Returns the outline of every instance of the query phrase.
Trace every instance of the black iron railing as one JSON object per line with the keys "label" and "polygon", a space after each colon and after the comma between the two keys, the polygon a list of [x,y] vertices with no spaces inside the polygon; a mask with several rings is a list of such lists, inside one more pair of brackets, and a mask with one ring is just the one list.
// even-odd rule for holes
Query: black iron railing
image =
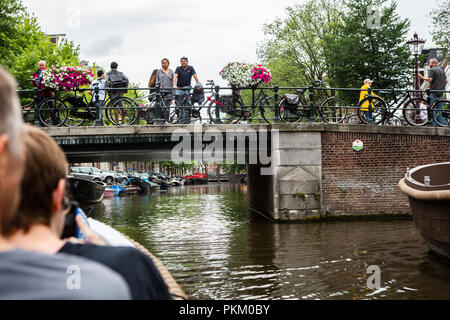
{"label": "black iron railing", "polygon": [[[204,101],[196,101],[197,94],[193,94],[194,88],[190,87],[179,88],[184,95],[176,95],[178,91],[157,86],[152,88],[136,88],[78,89],[70,92],[46,90],[18,90],[25,120],[37,126],[99,126],[173,124],[198,122],[215,124],[224,123],[241,123],[316,122],[355,124],[407,125],[418,126],[433,124],[444,127],[450,124],[450,107],[449,90],[417,90],[338,88],[325,87],[320,81],[310,86],[300,87],[259,87],[241,88],[216,86],[213,81],[208,81],[203,89]],[[441,97],[430,101],[433,93]],[[365,92],[360,100],[361,91]]]}

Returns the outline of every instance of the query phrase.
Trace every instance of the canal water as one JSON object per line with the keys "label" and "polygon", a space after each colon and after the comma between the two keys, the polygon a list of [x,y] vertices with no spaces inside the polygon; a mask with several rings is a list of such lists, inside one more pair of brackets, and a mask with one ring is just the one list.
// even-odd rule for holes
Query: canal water
{"label": "canal water", "polygon": [[[214,184],[205,186],[192,186],[172,188],[166,193],[155,193],[143,196],[139,195],[104,200],[95,210],[94,218],[107,223],[145,246],[164,263],[190,299],[450,299],[450,265],[431,254],[411,220],[387,221],[332,222],[304,224],[275,224],[248,210],[245,185]],[[367,289],[367,267],[376,264],[380,269],[381,289]]]}

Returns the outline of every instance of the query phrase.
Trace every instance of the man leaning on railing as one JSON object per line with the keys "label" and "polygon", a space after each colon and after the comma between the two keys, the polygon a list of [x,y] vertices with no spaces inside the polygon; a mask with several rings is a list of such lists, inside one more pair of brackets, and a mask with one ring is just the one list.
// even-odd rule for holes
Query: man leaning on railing
{"label": "man leaning on railing", "polygon": [[[429,60],[429,65],[431,69],[427,72],[429,77],[425,77],[419,73],[420,78],[430,83],[430,90],[445,90],[448,80],[445,72],[442,67],[438,66],[438,61],[434,58]],[[430,106],[432,106],[435,100],[443,98],[443,94],[434,92],[430,94]],[[434,111],[437,116],[439,123],[444,124],[446,123],[442,115],[442,111]],[[443,110],[443,104],[439,103],[436,110]],[[434,119],[436,117],[432,117],[432,124],[435,128],[437,124]]]}
{"label": "man leaning on railing", "polygon": [[[188,66],[188,57],[182,57],[180,60],[181,65],[176,68],[173,79],[173,85],[175,92],[176,98],[179,106],[183,105],[186,99],[190,105],[190,89],[178,89],[184,87],[190,87],[191,83],[192,76],[198,84],[199,81],[196,72],[193,66]],[[181,119],[180,123],[186,124],[190,123],[190,110],[185,106],[181,108]]]}

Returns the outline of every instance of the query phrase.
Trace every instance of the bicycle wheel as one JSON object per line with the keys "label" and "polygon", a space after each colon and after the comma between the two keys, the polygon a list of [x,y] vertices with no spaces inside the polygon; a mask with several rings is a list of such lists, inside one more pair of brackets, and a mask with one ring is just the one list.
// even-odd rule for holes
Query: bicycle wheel
{"label": "bicycle wheel", "polygon": [[70,98],[64,99],[64,101],[68,107],[68,113],[67,118],[64,124],[66,126],[73,127],[71,126],[93,125],[95,118],[95,111],[89,109],[85,104],[80,104],[76,99]]}
{"label": "bicycle wheel", "polygon": [[384,120],[387,109],[387,107],[383,99],[376,97],[367,97],[360,101],[359,104],[358,112],[358,116],[361,122],[365,124],[368,124],[368,120],[366,114],[364,110],[361,110],[361,106],[366,103],[369,105],[370,101],[373,105],[372,116],[373,123],[375,124],[379,124],[383,122]]}
{"label": "bicycle wheel", "polygon": [[345,124],[353,125],[357,125],[361,123],[360,122],[359,115],[355,113],[347,116],[346,117],[343,122]]}
{"label": "bicycle wheel", "polygon": [[[210,119],[212,123],[235,123],[240,120],[242,116],[242,112],[243,108],[242,103],[238,100],[234,99],[230,96],[221,96],[218,102],[221,104],[216,104],[211,102],[211,106],[208,109],[208,114]],[[218,108],[218,117],[216,114],[216,108]],[[240,113],[240,116],[237,114]]]}
{"label": "bicycle wheel", "polygon": [[325,123],[342,123],[347,115],[347,110],[344,105],[344,102],[340,99],[335,97],[327,98],[320,103],[318,109],[319,114]]}
{"label": "bicycle wheel", "polygon": [[414,126],[422,126],[426,125],[428,121],[428,117],[427,112],[428,105],[427,101],[422,98],[413,98],[405,103],[403,110],[403,115],[405,120],[409,125]]}
{"label": "bicycle wheel", "polygon": [[61,101],[55,98],[48,98],[43,101],[39,106],[39,118],[43,125],[48,126],[56,126],[58,127],[64,124],[67,118],[68,112],[66,105]]}
{"label": "bicycle wheel", "polygon": [[[449,100],[441,99],[437,99],[431,107],[433,119],[436,122],[438,126],[443,127],[448,126],[450,123],[450,102]],[[441,117],[439,117],[439,113],[441,113]]]}
{"label": "bicycle wheel", "polygon": [[132,125],[136,121],[138,114],[138,109],[137,105],[133,99],[126,97],[123,97],[116,99],[112,102],[111,107],[109,110],[110,114],[109,115],[109,120],[115,125]]}
{"label": "bicycle wheel", "polygon": [[384,125],[395,126],[403,126],[403,123],[401,119],[397,116],[393,115],[385,120]]}
{"label": "bicycle wheel", "polygon": [[[280,117],[281,121],[289,123],[293,123],[300,122],[303,118],[305,115],[304,109],[300,106],[296,108],[292,106],[287,106],[285,102],[286,98],[283,98],[280,102]],[[300,104],[302,105],[306,105],[305,101],[300,100]]]}
{"label": "bicycle wheel", "polygon": [[274,98],[272,97],[267,97],[260,101],[260,112],[263,119],[266,123],[271,123],[271,120],[273,120],[275,116],[274,107]]}

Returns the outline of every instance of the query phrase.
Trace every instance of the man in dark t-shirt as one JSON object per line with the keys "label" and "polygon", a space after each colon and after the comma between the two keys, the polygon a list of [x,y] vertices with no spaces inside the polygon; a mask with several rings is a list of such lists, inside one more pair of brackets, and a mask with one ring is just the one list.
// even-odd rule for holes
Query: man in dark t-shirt
{"label": "man in dark t-shirt", "polygon": [[[420,74],[419,73],[419,77],[424,80],[430,82],[430,90],[445,90],[448,80],[446,76],[445,72],[442,67],[438,66],[438,61],[434,58],[429,60],[429,65],[431,69],[428,72],[428,79]],[[438,92],[434,92],[430,94],[430,106],[432,106],[435,101],[442,98],[443,94]],[[442,115],[442,112],[434,111],[435,115],[437,115],[438,122],[443,125],[445,125],[445,120]],[[438,110],[444,108],[441,102],[435,107]],[[432,123],[436,128],[437,124],[435,121],[435,117],[432,117]]]}
{"label": "man in dark t-shirt", "polygon": [[[116,293],[118,298],[131,296],[132,299],[172,299],[167,286],[150,258],[146,256],[136,248],[126,247],[101,246],[90,244],[73,244],[59,238],[63,232],[65,219],[70,209],[70,201],[65,197],[66,175],[66,158],[62,150],[52,138],[45,132],[35,127],[29,127],[26,132],[22,133],[21,139],[25,147],[25,168],[19,192],[22,196],[16,215],[2,228],[2,232],[11,244],[22,249],[46,254],[55,259],[62,259],[68,255],[75,261],[79,260],[98,266],[99,273],[103,267],[104,272],[114,274],[118,281],[102,284],[99,280],[95,280],[95,272],[88,278],[99,287],[99,292],[105,291],[109,288],[122,284],[125,294]],[[86,271],[81,267],[81,273]],[[111,294],[104,297],[116,296]],[[120,279],[123,283],[117,284]],[[82,231],[85,235],[89,233]]]}
{"label": "man in dark t-shirt", "polygon": [[190,123],[190,116],[189,105],[191,104],[189,96],[190,96],[190,89],[184,88],[191,86],[191,80],[193,76],[197,84],[199,81],[196,72],[193,66],[188,66],[188,57],[182,57],[180,60],[181,65],[176,68],[173,79],[173,86],[175,90],[176,99],[178,106],[182,106],[185,107],[181,109],[181,116],[180,123]]}
{"label": "man in dark t-shirt", "polygon": [[122,246],[101,246],[90,244],[76,244],[68,242],[57,252],[83,257],[101,263],[115,271],[123,277],[130,288],[130,292],[133,300],[171,300],[172,298],[164,281],[150,258],[135,248]]}

